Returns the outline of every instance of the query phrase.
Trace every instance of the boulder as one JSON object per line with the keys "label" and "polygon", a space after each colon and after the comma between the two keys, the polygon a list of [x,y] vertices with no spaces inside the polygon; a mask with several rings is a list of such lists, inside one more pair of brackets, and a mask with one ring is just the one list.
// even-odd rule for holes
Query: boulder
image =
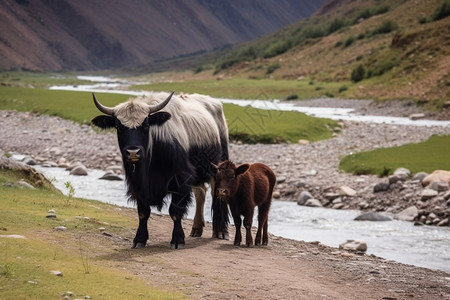
{"label": "boulder", "polygon": [[297,202],[298,205],[305,205],[305,204],[308,199],[312,199],[314,197],[307,191],[302,191]]}
{"label": "boulder", "polygon": [[319,200],[312,198],[310,199],[309,199],[305,202],[305,206],[316,207],[321,207],[323,206],[321,202]]}
{"label": "boulder", "polygon": [[345,196],[352,197],[356,195],[356,191],[353,189],[347,186],[341,186],[339,189],[339,194],[343,196]]}
{"label": "boulder", "polygon": [[405,175],[406,177],[410,177],[411,175],[411,173],[409,169],[403,168],[397,168],[394,172],[393,174],[396,175]]}
{"label": "boulder", "polygon": [[374,185],[373,190],[374,193],[376,193],[389,190],[390,185],[389,182],[386,182],[382,181],[384,182],[380,182]]}
{"label": "boulder", "polygon": [[395,215],[395,219],[403,221],[414,221],[414,220],[418,215],[418,210],[416,206],[411,206],[407,208]]}
{"label": "boulder", "polygon": [[359,251],[363,252],[367,251],[367,244],[365,241],[359,240],[347,240],[346,242],[342,243],[339,245],[339,249],[341,249],[349,251]]}
{"label": "boulder", "polygon": [[366,212],[368,213],[363,213],[358,216],[353,220],[358,221],[378,221],[376,222],[383,221],[390,221],[393,219],[389,217],[375,212]]}
{"label": "boulder", "polygon": [[124,180],[122,179],[123,178],[110,171],[108,172],[106,172],[103,176],[98,179],[102,180],[119,181],[120,181]]}
{"label": "boulder", "polygon": [[422,180],[422,185],[424,186],[428,186],[431,182],[438,181],[450,183],[450,171],[442,170],[437,170],[427,176]]}
{"label": "boulder", "polygon": [[433,198],[438,195],[438,192],[435,190],[429,188],[425,188],[421,193],[421,200],[424,201],[428,200],[429,199]]}
{"label": "boulder", "polygon": [[424,113],[415,113],[417,114],[412,114],[408,117],[412,120],[417,120],[422,119],[426,116],[425,115]]}
{"label": "boulder", "polygon": [[450,189],[450,186],[448,182],[434,181],[426,188],[428,188],[436,191],[439,192],[437,193],[446,191]]}
{"label": "boulder", "polygon": [[70,171],[70,175],[83,176],[89,175],[88,174],[87,168],[83,165],[78,165]]}
{"label": "boulder", "polygon": [[419,180],[421,183],[425,177],[429,175],[428,173],[424,172],[420,172],[416,173],[413,177],[412,180]]}

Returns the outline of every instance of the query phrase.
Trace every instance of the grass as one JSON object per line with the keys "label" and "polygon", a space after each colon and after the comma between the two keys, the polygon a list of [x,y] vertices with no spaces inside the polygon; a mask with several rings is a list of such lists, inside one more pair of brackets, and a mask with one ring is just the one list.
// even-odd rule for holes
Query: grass
{"label": "grass", "polygon": [[[83,124],[89,124],[90,120],[99,114],[92,101],[92,94],[87,92],[76,92],[52,90],[41,88],[16,87],[0,86],[0,109],[5,110],[27,111],[61,117],[67,119]],[[96,93],[97,97],[106,105],[113,106],[127,99],[129,96],[116,94],[107,94]]]}
{"label": "grass", "polygon": [[[284,99],[293,94],[297,94],[299,99],[308,99],[322,97],[326,91],[336,94],[343,82],[316,82],[310,84],[311,80],[305,78],[302,80],[286,80],[258,79],[242,78],[234,77],[234,78],[218,80],[214,79],[198,80],[191,80],[175,82],[163,82],[133,86],[132,88],[138,90],[146,90],[165,91],[174,90],[178,92],[189,93],[198,93],[220,98],[243,99],[257,99],[261,100],[274,99]],[[317,90],[317,86],[321,86],[323,89]]]}
{"label": "grass", "polygon": [[[87,295],[94,299],[183,299],[181,295],[159,289],[148,285],[143,281],[114,267],[105,256],[94,256],[89,253],[93,252],[114,253],[115,249],[104,248],[97,244],[93,245],[87,241],[102,241],[98,227],[105,227],[108,232],[122,236],[130,234],[130,230],[135,224],[135,220],[116,213],[114,206],[76,198],[68,205],[63,194],[45,189],[22,189],[14,186],[6,186],[6,182],[15,183],[21,178],[11,171],[0,170],[0,210],[2,214],[0,221],[0,235],[22,235],[27,239],[0,238],[0,299],[53,299],[62,298],[65,292],[72,291],[75,298],[83,298]],[[58,219],[45,219],[48,209],[56,209]],[[67,231],[54,231],[57,226],[67,226]],[[62,277],[51,274],[52,269],[63,273]],[[89,216],[90,220],[76,218],[76,216]]]}
{"label": "grass", "polygon": [[301,113],[284,111],[255,109],[249,106],[243,108],[232,104],[224,104],[224,110],[228,125],[230,138],[233,140],[238,140],[247,143],[261,143],[288,142],[296,143],[300,139],[305,139],[311,141],[315,141],[332,137],[333,128],[339,126],[336,121],[311,117]]}
{"label": "grass", "polygon": [[[313,141],[331,137],[332,129],[337,126],[337,122],[307,116],[303,113],[293,112],[278,112],[249,108],[245,108],[233,105],[224,105],[225,114],[230,128],[230,132],[235,134],[232,138],[252,143],[292,142],[296,142],[301,138]],[[92,118],[99,114],[92,101],[92,93],[51,90],[40,88],[32,88],[12,86],[0,86],[0,109],[9,110],[28,111],[62,117],[83,124],[88,124]],[[106,94],[98,93],[97,96],[104,105],[113,106],[125,100],[130,96],[117,94]],[[243,79],[241,89],[247,91],[249,82]],[[163,86],[168,90],[172,89],[179,91],[178,86]],[[195,92],[195,88],[186,92]],[[210,83],[205,82],[205,87]],[[236,85],[239,81],[233,81]],[[183,87],[189,87],[188,83]],[[233,90],[237,87],[233,86]]]}
{"label": "grass", "polygon": [[437,169],[450,170],[450,158],[449,154],[450,148],[450,135],[444,136],[433,136],[424,142],[388,148],[383,148],[370,151],[357,153],[345,157],[340,161],[339,169],[351,173],[359,175],[364,174],[374,174],[380,176],[392,174],[397,168],[402,167],[408,168],[413,174],[421,171],[430,173]]}

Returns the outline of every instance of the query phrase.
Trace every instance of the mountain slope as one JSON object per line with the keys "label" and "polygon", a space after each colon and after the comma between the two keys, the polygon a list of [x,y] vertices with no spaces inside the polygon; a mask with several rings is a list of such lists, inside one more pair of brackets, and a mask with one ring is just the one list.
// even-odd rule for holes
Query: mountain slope
{"label": "mountain slope", "polygon": [[[390,1],[372,0],[329,0],[311,17],[270,35],[243,45],[226,54],[224,60],[215,66],[215,72],[225,76],[244,76],[250,78],[269,78],[300,80],[306,77],[312,83],[316,81],[327,82],[341,82],[346,85],[343,96],[386,99],[400,98],[422,100],[435,100],[440,103],[450,99],[450,33],[449,0],[417,0],[413,1],[395,0]],[[444,10],[444,5],[448,11],[440,18],[436,17],[438,11]],[[361,71],[360,78],[354,78],[357,67]],[[336,89],[326,93],[337,95],[342,92]]]}
{"label": "mountain slope", "polygon": [[260,0],[237,1],[197,0],[144,1],[140,0],[110,0],[106,1],[98,0],[7,0],[0,3],[0,70],[20,69],[35,70],[78,70],[128,67],[181,55],[208,50],[253,39],[267,34],[310,15],[318,9],[323,1],[301,0],[264,1]]}

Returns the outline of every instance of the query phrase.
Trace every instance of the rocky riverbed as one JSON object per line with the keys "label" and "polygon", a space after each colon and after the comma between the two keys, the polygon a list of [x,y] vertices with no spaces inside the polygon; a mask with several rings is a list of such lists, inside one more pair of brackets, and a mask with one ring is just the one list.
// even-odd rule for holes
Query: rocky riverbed
{"label": "rocky riverbed", "polygon": [[[252,145],[234,143],[230,144],[230,158],[237,163],[246,162],[262,162],[273,168],[278,178],[278,182],[274,197],[288,201],[299,201],[304,204],[325,206],[337,209],[359,209],[367,211],[384,212],[393,216],[430,225],[448,226],[450,213],[450,193],[447,185],[436,187],[433,196],[423,197],[424,189],[420,180],[412,180],[413,173],[409,178],[380,178],[368,175],[356,176],[339,171],[338,167],[340,158],[351,153],[383,147],[388,147],[424,141],[432,135],[450,134],[449,128],[441,126],[432,127],[378,124],[344,121],[342,125],[342,131],[331,139],[312,143],[302,142],[298,144]],[[98,131],[86,125],[82,125],[56,117],[11,111],[0,111],[0,150],[28,155],[39,164],[53,166],[85,165],[84,167],[121,172],[121,160],[117,144],[115,133]],[[378,105],[375,113],[381,115],[384,111],[386,115],[402,116],[406,113],[421,113],[417,107],[408,105]],[[348,107],[352,102],[356,109],[363,112],[369,109],[371,103],[352,101],[344,103]],[[324,101],[310,102],[317,106],[331,105]],[[396,215],[409,207],[406,216]],[[426,112],[427,117],[436,118],[440,117]],[[381,187],[374,193],[374,186]],[[333,106],[340,103],[333,100]]]}

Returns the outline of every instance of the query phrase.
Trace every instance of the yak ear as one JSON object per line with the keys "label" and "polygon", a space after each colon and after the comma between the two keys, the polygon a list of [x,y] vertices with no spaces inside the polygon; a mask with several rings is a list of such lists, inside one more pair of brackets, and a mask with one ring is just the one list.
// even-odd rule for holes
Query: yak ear
{"label": "yak ear", "polygon": [[171,118],[171,114],[167,112],[157,112],[153,114],[150,114],[148,117],[148,126],[155,125],[159,126],[163,124]]}
{"label": "yak ear", "polygon": [[114,128],[115,126],[115,121],[113,117],[104,115],[100,115],[91,120],[91,123],[94,125],[103,129]]}
{"label": "yak ear", "polygon": [[235,173],[236,176],[244,174],[250,167],[250,165],[248,164],[244,164],[240,165],[240,166],[236,168]]}

